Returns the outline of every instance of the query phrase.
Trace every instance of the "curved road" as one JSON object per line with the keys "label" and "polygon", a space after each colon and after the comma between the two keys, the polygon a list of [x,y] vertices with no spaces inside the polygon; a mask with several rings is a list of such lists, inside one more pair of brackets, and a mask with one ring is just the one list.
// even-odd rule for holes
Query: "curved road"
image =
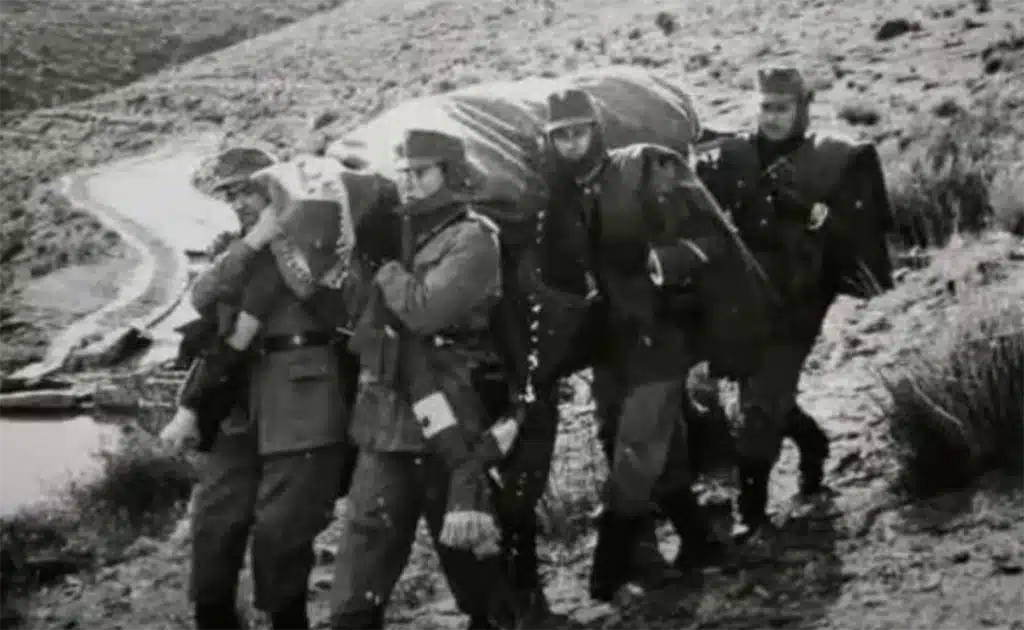
{"label": "curved road", "polygon": [[87,212],[121,235],[127,244],[138,251],[142,261],[114,301],[78,321],[55,337],[43,361],[26,367],[12,376],[29,379],[44,376],[61,367],[71,352],[87,337],[111,334],[128,326],[149,329],[155,341],[142,360],[149,365],[173,357],[177,340],[173,328],[195,315],[187,300],[180,300],[188,285],[189,273],[186,250],[204,250],[217,233],[238,226],[235,217],[222,203],[203,195],[190,184],[191,174],[204,158],[217,150],[220,134],[209,133],[195,136],[171,143],[151,153],[68,175],[61,182],[64,191],[77,209]]}

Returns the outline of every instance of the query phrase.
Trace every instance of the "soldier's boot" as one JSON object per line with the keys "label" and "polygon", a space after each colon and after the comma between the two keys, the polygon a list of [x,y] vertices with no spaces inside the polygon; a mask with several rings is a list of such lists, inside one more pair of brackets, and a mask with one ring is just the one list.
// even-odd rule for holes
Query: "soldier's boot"
{"label": "soldier's boot", "polygon": [[666,559],[657,541],[657,520],[653,514],[639,521],[636,547],[633,552],[633,565],[637,577],[646,584],[655,585],[678,580],[681,576]]}
{"label": "soldier's boot", "polygon": [[310,627],[306,600],[304,595],[300,600],[296,601],[279,611],[270,614],[271,627],[275,630],[308,630]]}
{"label": "soldier's boot", "polygon": [[197,630],[223,630],[228,629],[241,630],[246,627],[238,613],[234,600],[214,603],[196,603],[194,607],[194,619]]}
{"label": "soldier's boot", "polygon": [[383,630],[384,626],[384,609],[380,606],[372,608],[348,613],[335,613],[331,615],[330,622],[330,627],[334,630]]}
{"label": "soldier's boot", "polygon": [[823,491],[824,467],[830,453],[830,447],[828,438],[815,419],[804,411],[799,405],[795,405],[787,417],[787,428],[786,435],[794,441],[800,453],[800,491],[803,496],[809,497]]}
{"label": "soldier's boot", "polygon": [[742,458],[738,465],[738,481],[739,491],[738,504],[740,520],[734,532],[734,542],[741,544],[745,543],[763,531],[770,522],[767,514],[768,486],[772,463],[754,459]]}
{"label": "soldier's boot", "polygon": [[680,579],[682,576],[679,570],[669,563],[661,552],[657,534],[657,519],[652,515],[642,519],[638,523],[637,543],[633,552],[632,563],[634,570],[633,577],[645,585],[655,587]]}
{"label": "soldier's boot", "polygon": [[542,629],[564,629],[573,626],[572,620],[568,615],[552,612],[549,601],[542,587],[538,586],[529,591],[521,591],[519,604],[520,618],[517,627],[521,628]]}
{"label": "soldier's boot", "polygon": [[667,516],[675,529],[680,540],[679,548],[672,564],[673,568],[682,574],[690,574],[724,562],[727,554],[726,546],[721,542],[714,539],[704,513],[700,506],[695,493],[689,488],[684,488],[661,500],[662,510]]}
{"label": "soldier's boot", "polygon": [[606,509],[598,518],[597,540],[589,582],[589,594],[592,599],[606,603],[614,601],[621,593],[627,596],[643,596],[643,587],[632,579],[634,572],[632,557],[642,521],[634,517],[624,517]]}
{"label": "soldier's boot", "polygon": [[[638,523],[637,543],[633,551],[632,563],[637,577],[646,583],[658,584],[680,578],[679,572],[667,563],[660,551],[657,536],[657,519],[652,515],[642,519]],[[614,460],[615,426],[606,422],[599,427],[598,438],[607,462],[610,467]]]}
{"label": "soldier's boot", "polygon": [[511,568],[512,581],[516,592],[518,623],[518,627],[529,628],[563,628],[569,621],[567,616],[557,614],[552,612],[542,585],[537,554],[536,530],[532,528],[525,528],[518,531],[514,537],[514,548],[506,552]]}

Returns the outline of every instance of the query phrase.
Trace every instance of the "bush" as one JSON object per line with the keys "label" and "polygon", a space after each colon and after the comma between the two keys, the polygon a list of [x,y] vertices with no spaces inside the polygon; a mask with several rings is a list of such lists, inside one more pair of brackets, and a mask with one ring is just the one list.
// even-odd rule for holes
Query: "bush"
{"label": "bush", "polygon": [[1019,474],[1024,466],[1021,446],[1024,433],[1024,305],[1008,301],[996,308],[965,320],[968,325],[951,334],[947,342],[909,362],[896,377],[884,379],[892,401],[889,413],[891,434],[902,466],[902,483],[914,496],[929,496],[968,485],[982,474],[997,471]]}
{"label": "bush", "polygon": [[990,189],[990,195],[995,224],[998,228],[1019,236],[1024,236],[1024,193],[1022,193],[1022,182],[1024,182],[1024,163],[1019,163],[1015,167],[1011,166],[999,171],[993,179]]}
{"label": "bush", "polygon": [[839,118],[854,126],[860,125],[869,126],[876,125],[881,119],[881,115],[877,108],[870,103],[862,102],[851,102],[840,107],[837,114]]}
{"label": "bush", "polygon": [[[98,470],[86,477],[73,479],[47,502],[0,521],[0,594],[30,591],[65,576],[90,569],[99,564],[124,559],[142,538],[160,538],[167,534],[182,515],[197,476],[195,468],[186,457],[169,453],[162,449],[154,434],[167,421],[167,407],[155,406],[141,411],[126,424],[118,444],[97,453]],[[130,376],[122,382],[125,392],[151,404],[173,393],[173,384],[149,381],[143,376]]]}
{"label": "bush", "polygon": [[104,537],[120,547],[122,543],[126,546],[140,536],[162,535],[169,524],[187,501],[197,475],[190,462],[182,456],[168,454],[137,432],[126,436],[119,449],[99,453],[101,469],[98,475],[89,481],[71,483],[68,489],[69,502],[82,519],[95,524]]}
{"label": "bush", "polygon": [[995,139],[1009,131],[993,109],[984,109],[981,114],[960,114],[936,124],[930,120],[933,131],[920,134],[921,139],[908,146],[906,159],[895,165],[889,176],[889,186],[893,204],[893,213],[907,246],[942,247],[956,234],[978,234],[992,223],[992,211],[988,187],[995,173]]}

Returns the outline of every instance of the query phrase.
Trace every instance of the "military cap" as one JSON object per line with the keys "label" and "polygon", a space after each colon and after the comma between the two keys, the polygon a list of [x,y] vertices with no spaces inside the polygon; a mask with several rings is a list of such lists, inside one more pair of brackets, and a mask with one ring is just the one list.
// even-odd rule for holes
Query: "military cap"
{"label": "military cap", "polygon": [[278,162],[277,158],[266,149],[256,146],[237,146],[225,150],[217,155],[212,166],[212,179],[211,192],[215,192],[247,180],[255,173]]}
{"label": "military cap", "polygon": [[453,163],[464,162],[466,158],[464,143],[458,138],[438,131],[417,129],[406,130],[402,141],[395,146],[397,166],[399,170],[428,166],[440,163]]}
{"label": "military cap", "polygon": [[594,123],[598,121],[595,107],[590,96],[584,91],[574,88],[571,88],[551,93],[547,99],[547,121],[545,125],[545,132],[549,133],[558,128],[579,124]]}
{"label": "military cap", "polygon": [[809,90],[802,75],[797,68],[788,66],[767,66],[759,69],[757,75],[758,88],[761,93],[774,95],[803,97],[809,95]]}

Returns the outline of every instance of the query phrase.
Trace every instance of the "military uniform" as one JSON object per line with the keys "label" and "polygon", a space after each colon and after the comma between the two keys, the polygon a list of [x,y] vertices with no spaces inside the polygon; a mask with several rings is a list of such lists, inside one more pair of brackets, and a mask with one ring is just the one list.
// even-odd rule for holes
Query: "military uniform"
{"label": "military uniform", "polygon": [[411,129],[397,149],[399,160],[411,170],[442,163],[447,169],[446,187],[432,196],[405,205],[398,211],[409,219],[406,253],[413,254],[407,262],[385,261],[373,276],[379,302],[366,309],[351,343],[361,360],[360,390],[350,433],[360,452],[350,491],[346,533],[339,550],[331,599],[333,628],[382,628],[385,607],[408,559],[419,518],[424,515],[438,547],[438,554],[459,608],[471,616],[473,625],[485,626],[494,621],[502,575],[499,558],[481,559],[472,550],[440,544],[446,522],[455,512],[480,506],[452,505],[457,494],[471,503],[485,481],[482,469],[461,474],[466,445],[447,438],[480,437],[489,423],[486,410],[475,390],[472,376],[481,355],[474,341],[486,337],[492,308],[500,296],[500,253],[492,225],[469,211],[457,188],[465,158],[461,141],[439,133]]}
{"label": "military uniform", "polygon": [[829,306],[840,292],[864,298],[892,286],[890,265],[883,235],[892,225],[878,155],[870,145],[859,145],[837,137],[806,134],[811,95],[798,72],[791,68],[770,68],[759,71],[759,88],[766,98],[794,99],[797,114],[788,138],[771,140],[763,133],[727,135],[702,145],[697,169],[703,181],[731,215],[743,238],[773,282],[781,299],[769,315],[772,331],[771,338],[757,354],[760,366],[739,377],[741,427],[738,437],[740,513],[749,533],[765,522],[768,477],[780,450],[782,438],[788,435],[796,442],[801,454],[802,491],[810,494],[820,489],[829,440],[815,421],[795,403],[802,364],[814,345]]}
{"label": "military uniform", "polygon": [[591,292],[601,296],[593,304],[582,342],[593,349],[589,359],[595,366],[595,383],[607,438],[614,439],[609,478],[606,484],[590,586],[592,597],[607,601],[636,574],[632,556],[638,535],[656,502],[684,540],[679,560],[682,565],[709,549],[708,533],[690,486],[691,479],[686,461],[686,427],[681,418],[683,383],[696,349],[665,311],[663,292],[652,283],[648,267],[652,244],[679,263],[673,270],[685,278],[718,256],[722,236],[710,233],[698,242],[682,231],[686,222],[674,178],[664,194],[655,190],[654,177],[666,169],[681,177],[686,167],[684,158],[674,151],[652,145],[634,145],[608,152],[603,145],[593,104],[583,91],[571,90],[550,96],[548,136],[564,125],[593,124],[594,133],[589,149],[582,159],[571,161],[555,158],[560,168],[552,186],[552,201],[546,220],[548,274],[544,279],[578,295]]}
{"label": "military uniform", "polygon": [[[348,402],[351,397],[351,374],[346,374],[338,349],[331,342],[331,331],[311,316],[303,302],[286,291],[268,314],[251,359],[246,363],[248,390],[227,419],[202,466],[202,475],[194,497],[191,595],[196,607],[197,625],[202,628],[238,627],[234,609],[238,574],[251,533],[256,606],[270,613],[274,628],[308,628],[306,601],[309,575],[313,565],[313,539],[329,522],[352,456],[346,438]],[[241,240],[232,245],[198,280],[192,294],[193,305],[201,312],[240,287],[257,253]]]}

